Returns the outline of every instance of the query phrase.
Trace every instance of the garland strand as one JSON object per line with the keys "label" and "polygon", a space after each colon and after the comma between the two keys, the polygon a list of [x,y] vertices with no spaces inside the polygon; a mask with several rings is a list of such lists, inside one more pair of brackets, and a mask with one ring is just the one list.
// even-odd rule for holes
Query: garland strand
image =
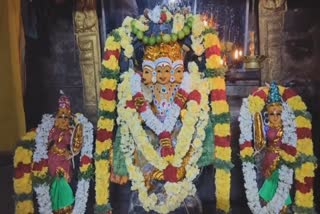
{"label": "garland strand", "polygon": [[14,169],[13,182],[15,198],[15,213],[34,213],[33,201],[32,180],[32,159],[33,151],[35,144],[36,133],[34,130],[28,132],[22,137],[21,141],[15,150],[13,163],[14,165]]}

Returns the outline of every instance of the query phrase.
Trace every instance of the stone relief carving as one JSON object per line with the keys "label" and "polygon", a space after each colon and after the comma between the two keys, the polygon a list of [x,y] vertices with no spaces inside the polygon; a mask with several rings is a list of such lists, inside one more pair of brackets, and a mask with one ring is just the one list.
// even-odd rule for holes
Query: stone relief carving
{"label": "stone relief carving", "polygon": [[91,121],[95,122],[97,119],[97,107],[99,95],[99,81],[101,60],[100,53],[100,43],[98,21],[95,5],[95,0],[80,0],[76,2],[76,10],[74,13],[74,22],[76,39],[79,50],[79,54],[80,66],[82,77],[83,84],[84,110],[88,116]]}
{"label": "stone relief carving", "polygon": [[266,9],[270,9],[272,10],[280,8],[284,6],[286,2],[286,0],[262,0],[261,2],[264,8]]}
{"label": "stone relief carving", "polygon": [[260,54],[269,57],[263,62],[262,75],[261,73],[262,82],[266,81],[270,82],[272,80],[279,80],[282,76],[281,71],[282,73],[283,62],[281,54],[282,52],[282,39],[284,23],[284,16],[287,9],[286,4],[286,0],[259,0],[259,32],[260,50]]}

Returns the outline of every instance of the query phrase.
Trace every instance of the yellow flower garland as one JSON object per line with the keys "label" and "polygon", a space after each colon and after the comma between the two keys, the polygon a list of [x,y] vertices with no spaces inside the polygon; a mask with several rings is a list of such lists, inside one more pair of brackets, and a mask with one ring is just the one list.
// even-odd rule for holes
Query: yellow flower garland
{"label": "yellow flower garland", "polygon": [[[305,183],[305,178],[309,177],[313,178],[315,176],[314,172],[316,165],[312,162],[306,161],[299,167],[295,169],[295,179],[301,183]],[[313,208],[313,192],[312,188],[308,193],[302,193],[297,188],[295,195],[295,203],[298,207],[307,208]],[[299,140],[298,138],[296,147],[298,156],[300,155],[313,156],[313,144],[311,138],[304,138]],[[260,97],[255,95],[251,95],[248,97],[249,103],[249,111],[253,114],[257,112],[261,112],[265,104],[264,100]],[[306,111],[307,109],[306,105],[302,100],[300,96],[296,95],[287,99],[286,102],[290,107],[294,111]],[[296,128],[306,128],[311,130],[312,126],[310,120],[302,116],[296,116],[295,121]],[[292,163],[296,162],[298,158],[290,155],[283,151],[281,151],[280,154],[283,159],[284,160]],[[246,148],[240,151],[241,157],[250,156],[253,154],[253,150]],[[281,97],[287,88],[279,86],[279,90]],[[267,95],[269,90],[267,87],[262,87],[257,90],[263,90]]]}
{"label": "yellow flower garland", "polygon": [[[32,194],[32,178],[31,169],[29,173],[25,172],[22,177],[18,178],[13,178],[13,182],[14,192],[16,196],[22,195],[27,194],[25,195]],[[22,145],[17,147],[15,151],[13,163],[15,170],[19,170],[15,168],[20,164],[20,163],[28,165],[30,165],[30,169],[31,168],[33,152],[32,151],[31,145],[28,145],[28,149]],[[33,201],[29,199],[26,199],[22,200],[16,201],[15,208],[15,212],[18,213],[34,213],[33,202]],[[22,138],[23,144],[27,145],[28,144],[34,144],[34,141],[36,136],[36,132],[34,131],[30,131],[25,134]]]}
{"label": "yellow flower garland", "polygon": [[110,60],[105,61],[107,60],[103,60],[102,63],[105,67],[110,69],[113,70],[119,70],[119,66],[118,61],[114,55],[111,55],[109,59]]}
{"label": "yellow flower garland", "polygon": [[204,38],[204,45],[206,49],[216,45],[217,46],[220,48],[220,41],[217,35],[215,34],[209,33],[205,35]]}
{"label": "yellow flower garland", "polygon": [[[138,190],[139,194],[139,199],[142,203],[145,211],[154,210],[160,213],[167,213],[175,209],[180,205],[184,198],[191,194],[195,194],[195,189],[193,186],[192,181],[199,172],[196,165],[197,161],[200,157],[202,152],[202,142],[206,136],[201,134],[197,134],[192,144],[194,149],[193,151],[194,155],[191,155],[191,159],[186,167],[186,178],[183,180],[176,183],[166,182],[165,187],[168,197],[165,203],[157,205],[157,198],[155,194],[148,195],[147,190],[144,184],[145,183],[143,174],[138,167],[134,166],[133,161],[133,157],[128,157],[125,153],[126,158],[126,162],[130,180],[132,180],[132,190]],[[127,123],[122,120],[121,131],[122,135],[121,142],[130,145],[134,144],[135,141],[133,136],[129,137],[129,133],[133,134],[135,131],[129,131],[130,127],[131,127],[129,123]],[[198,130],[203,130],[207,123],[204,119],[198,126]],[[208,119],[206,111],[200,111],[201,118],[206,118]],[[119,93],[125,96],[121,89]],[[148,151],[144,154],[147,154],[152,151]],[[129,150],[128,154],[133,154]],[[185,145],[183,145],[188,148],[190,146]],[[177,153],[180,151],[176,148]],[[123,88],[120,86],[123,84],[120,84],[119,88]],[[121,101],[118,103],[126,103]],[[202,100],[205,96],[202,96]],[[118,106],[121,108],[121,105]],[[206,103],[202,101],[202,103]]]}
{"label": "yellow flower garland", "polygon": [[[203,24],[200,20],[199,24],[197,24],[197,16],[191,15],[194,22],[191,29],[194,37],[197,37],[198,40],[199,38],[206,49],[215,45],[220,49],[220,41],[215,33],[210,33],[204,32]],[[123,28],[118,29],[116,30],[120,36],[124,33],[120,31],[131,32],[133,26],[139,31],[145,32],[148,28],[148,26],[142,23],[147,21],[145,17],[141,16],[139,20],[133,20],[127,19],[123,24]],[[209,82],[207,83],[210,90],[216,89],[220,89],[225,91],[225,82],[223,76],[219,77],[212,77],[208,78]],[[221,56],[214,56],[210,59],[206,59],[208,68],[212,71],[218,68],[222,68],[221,63]],[[210,103],[212,110],[213,108],[213,116],[219,112],[222,114],[229,112],[229,107],[226,102],[221,102],[222,106],[219,111],[219,106],[215,103],[219,101],[215,101]],[[111,43],[111,48],[107,50],[119,50],[117,44],[114,44],[115,41],[113,37],[109,42]],[[120,69],[111,62],[110,61],[108,65],[105,61],[103,64],[109,70],[113,70],[110,68]],[[108,109],[105,105],[106,103],[99,105],[100,109],[109,112],[109,110],[113,110],[110,112],[114,112],[113,106]],[[191,121],[185,118],[188,114],[183,114],[183,110],[180,115],[187,123],[191,123]],[[229,198],[230,188],[230,181],[225,189]],[[218,208],[228,212],[230,206],[222,206]],[[127,46],[124,41],[122,44],[125,52]],[[204,110],[209,110],[208,105],[204,105]],[[231,163],[231,157],[224,159],[228,159],[227,163]],[[196,47],[199,53],[201,52],[201,47]],[[227,175],[227,180],[230,179],[230,171]],[[208,89],[203,85],[199,85],[199,91],[201,87]],[[219,191],[217,189],[217,200],[220,201],[218,194]],[[102,154],[102,146],[98,146],[99,149]],[[101,96],[100,98],[100,102],[104,100]],[[202,35],[207,37],[204,38],[206,39],[202,39]],[[141,136],[137,139],[142,140]],[[230,148],[225,148],[226,150],[230,150]],[[106,44],[105,51],[107,48],[107,42]],[[118,97],[120,97],[120,93],[118,93]],[[191,128],[188,132],[192,132]],[[218,201],[217,204],[221,204]],[[106,79],[105,77],[101,79]],[[218,179],[222,177],[217,177]],[[108,60],[109,62],[111,57]],[[108,151],[109,149],[104,150]],[[105,202],[108,203],[109,201]],[[121,37],[120,42],[122,38]]]}
{"label": "yellow flower garland", "polygon": [[[225,212],[229,212],[230,206],[230,186],[231,174],[228,169],[220,169],[216,169],[215,180],[216,194],[217,206],[216,204],[217,209],[221,210]],[[225,161],[231,164],[231,150],[230,146],[226,147],[222,147],[217,145],[215,147],[214,158],[218,160]],[[225,99],[220,101],[212,101],[211,104],[212,111],[212,115],[217,115],[227,113],[229,112],[229,106]],[[213,129],[213,133],[217,136],[221,137],[230,136],[230,123],[215,123]],[[209,91],[217,90],[221,90],[226,91],[226,85],[225,81],[223,77],[215,77],[213,78],[209,78],[208,82],[209,82]],[[217,37],[209,35],[205,38],[209,44],[213,45],[212,41],[217,45],[215,39]]]}

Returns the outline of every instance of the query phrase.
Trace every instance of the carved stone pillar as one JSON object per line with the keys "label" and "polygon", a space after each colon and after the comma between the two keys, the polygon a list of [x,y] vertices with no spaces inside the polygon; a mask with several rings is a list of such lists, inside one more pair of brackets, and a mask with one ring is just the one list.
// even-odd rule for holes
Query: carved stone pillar
{"label": "carved stone pillar", "polygon": [[283,61],[281,56],[283,46],[282,39],[284,23],[284,17],[287,7],[286,0],[259,0],[259,31],[260,51],[260,55],[264,55],[268,57],[264,62],[261,76],[263,83],[264,81],[279,80],[281,77],[281,72],[283,72]]}
{"label": "carved stone pillar", "polygon": [[99,31],[98,20],[96,12],[96,4],[95,0],[76,0],[76,10],[74,13],[74,22],[76,39],[79,50],[80,70],[81,68],[83,86],[84,110],[86,114],[91,121],[96,122],[97,118],[98,101],[99,95],[99,84],[101,64]]}

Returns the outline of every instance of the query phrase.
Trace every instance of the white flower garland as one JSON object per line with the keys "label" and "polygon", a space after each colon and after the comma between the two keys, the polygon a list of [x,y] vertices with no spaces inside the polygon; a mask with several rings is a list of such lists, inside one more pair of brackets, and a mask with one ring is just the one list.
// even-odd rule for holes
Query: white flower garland
{"label": "white flower garland", "polygon": [[127,99],[131,100],[130,88],[128,84],[133,82],[131,78],[134,74],[132,70],[122,75],[123,80],[118,89],[119,94],[118,114],[119,116],[117,121],[120,126],[121,138],[121,148],[124,153],[129,174],[129,177],[132,182],[131,190],[137,190],[139,195],[139,199],[146,211],[153,210],[160,213],[167,213],[174,210],[180,206],[182,202],[187,196],[195,194],[196,188],[192,182],[199,173],[197,162],[202,153],[202,143],[205,138],[205,134],[204,130],[208,122],[209,117],[207,112],[209,111],[207,98],[208,96],[208,91],[207,87],[202,87],[208,84],[206,80],[200,80],[200,73],[194,74],[195,81],[203,84],[193,84],[200,87],[201,98],[200,105],[196,105],[196,102],[192,101],[188,102],[187,109],[191,107],[194,113],[188,112],[183,120],[186,123],[183,127],[189,127],[184,130],[194,130],[184,133],[183,128],[181,129],[177,139],[178,142],[175,149],[176,153],[172,163],[175,166],[180,166],[183,158],[191,146],[193,147],[191,157],[186,167],[186,175],[184,179],[176,183],[166,182],[164,186],[167,196],[165,201],[158,202],[158,198],[154,193],[148,196],[144,180],[144,176],[140,169],[133,164],[135,147],[139,149],[150,163],[160,170],[163,170],[168,164],[154,149],[150,143],[145,132],[142,127],[139,120],[139,114],[133,109],[125,109],[125,104]]}
{"label": "white flower garland", "polygon": [[[42,118],[41,124],[37,127],[36,132],[37,133],[35,141],[36,142],[34,155],[33,156],[33,162],[36,163],[40,162],[41,160],[48,159],[48,153],[47,149],[49,132],[53,128],[54,122],[54,118],[53,116],[48,114],[44,114]],[[37,199],[39,207],[39,212],[45,214],[51,214],[52,212],[52,206],[49,192],[50,190],[50,185],[45,183],[40,185],[39,185],[34,188],[37,196]]]}
{"label": "white flower garland", "polygon": [[293,111],[287,103],[283,102],[282,105],[283,110],[281,116],[282,121],[283,125],[283,129],[284,131],[282,141],[283,143],[291,146],[296,147],[297,142],[296,125],[294,121],[295,121],[295,116]]}
{"label": "white flower garland", "polygon": [[[83,125],[83,144],[81,150],[80,159],[80,161],[83,156],[87,156],[92,159],[93,141],[93,126],[88,120],[88,119],[78,112],[76,115],[76,122],[77,122]],[[90,184],[90,179],[86,179],[82,178],[78,181],[77,188],[77,190],[75,196],[75,203],[73,209],[72,214],[81,214],[85,213],[86,209],[86,206],[88,198],[88,192]]]}
{"label": "white flower garland", "polygon": [[[262,207],[260,203],[258,186],[256,181],[257,177],[256,176],[255,165],[250,162],[243,162],[242,170],[243,170],[248,205],[254,214],[275,213],[279,213],[283,207],[285,203],[286,198],[288,197],[293,180],[293,170],[289,168],[285,165],[281,165],[279,172],[279,178],[278,187],[274,196],[270,202],[266,206]],[[284,133],[282,139],[282,143],[295,147],[297,139],[296,130],[294,120],[294,115],[292,110],[287,103],[282,103],[283,110],[281,116],[283,124],[283,129]],[[247,141],[252,142],[253,138],[252,128],[253,124],[252,119],[253,118],[249,110],[249,104],[248,99],[243,99],[243,103],[240,109],[240,115],[239,119],[241,132],[239,142],[240,144],[244,144],[246,140]]]}
{"label": "white flower garland", "polygon": [[[146,110],[140,114],[143,120],[145,121],[146,125],[158,135],[163,132],[166,131],[170,133],[173,129],[179,115],[181,109],[180,108],[176,103],[172,103],[172,105],[163,123],[156,117],[148,105]],[[130,82],[131,90],[131,95],[133,96],[138,93],[142,93],[141,86],[141,77],[139,74],[135,73],[132,77]],[[190,78],[189,74],[185,71],[184,76],[182,82],[179,88],[180,88],[189,93],[191,84],[190,82]]]}
{"label": "white flower garland", "polygon": [[[48,153],[47,146],[48,136],[50,131],[53,127],[54,123],[54,118],[52,115],[44,114],[41,123],[36,130],[37,133],[35,150],[33,158],[33,162],[36,163],[40,162],[41,160],[48,159]],[[83,126],[83,146],[82,146],[80,158],[85,155],[92,158],[93,140],[93,127],[91,123],[81,114],[77,113],[75,119],[76,123],[81,123]],[[90,179],[81,179],[77,185],[77,190],[75,196],[75,202],[72,214],[81,214],[85,213],[86,209],[86,205],[88,197],[88,191],[89,187]],[[50,195],[50,184],[44,183],[34,187],[36,193],[39,206],[39,213],[48,214],[52,214],[52,207]]]}
{"label": "white flower garland", "polygon": [[[150,195],[147,194],[147,189],[145,185],[144,178],[143,174],[140,169],[133,164],[134,156],[134,145],[137,144],[132,135],[129,129],[130,126],[123,121],[121,124],[121,131],[122,135],[121,142],[121,148],[124,153],[126,160],[126,164],[128,168],[129,177],[132,182],[131,190],[137,190],[139,194],[139,199],[143,206],[146,211],[153,210],[160,213],[167,213],[174,210],[179,207],[185,198],[190,195],[195,195],[196,189],[192,182],[199,173],[197,163],[202,153],[202,143],[206,135],[197,134],[191,145],[193,147],[193,151],[190,159],[186,168],[186,176],[183,180],[176,183],[166,182],[164,186],[167,196],[166,200],[158,203],[157,204],[158,198],[154,193]],[[208,118],[207,112],[202,111],[201,116],[202,120],[197,124],[197,130],[203,130],[207,124]]]}
{"label": "white flower garland", "polygon": [[[186,154],[190,145],[192,137],[195,131],[194,127],[197,122],[201,108],[209,110],[203,106],[208,105],[205,101],[204,97],[207,97],[208,91],[206,87],[199,87],[203,85],[208,85],[205,79],[201,82],[199,73],[195,72],[192,75],[196,82],[201,84],[193,84],[194,89],[198,86],[201,91],[201,104],[199,104],[195,101],[189,101],[187,104],[187,113],[182,122],[184,123],[177,138],[177,142],[174,156],[172,162],[171,160],[172,165],[177,167],[181,166],[182,159]],[[118,108],[119,120],[124,117],[122,120],[129,124],[132,135],[137,143],[137,147],[152,165],[161,170],[165,169],[169,163],[157,153],[149,142],[147,135],[141,126],[138,113],[134,110],[125,109],[124,102],[119,101]],[[119,93],[119,100],[130,98],[130,93],[132,95],[141,91],[140,76],[132,71],[129,71],[127,75],[123,75],[124,80],[123,80],[118,89]],[[146,123],[148,127],[154,130],[163,130],[154,125],[154,120],[160,123],[160,127],[164,126],[154,115],[149,108],[150,112],[146,115],[151,115],[146,118]],[[186,73],[184,76],[184,81],[181,85],[189,92],[191,87],[190,76]],[[172,119],[165,127],[172,127],[171,132],[177,120],[177,115],[175,118],[168,116],[169,120]],[[130,88],[127,86],[130,81]],[[178,116],[180,112],[180,108],[179,107]],[[142,118],[144,114],[140,114]],[[126,111],[128,113],[122,113]],[[127,91],[131,89],[131,91]],[[166,118],[164,122],[166,122]]]}

